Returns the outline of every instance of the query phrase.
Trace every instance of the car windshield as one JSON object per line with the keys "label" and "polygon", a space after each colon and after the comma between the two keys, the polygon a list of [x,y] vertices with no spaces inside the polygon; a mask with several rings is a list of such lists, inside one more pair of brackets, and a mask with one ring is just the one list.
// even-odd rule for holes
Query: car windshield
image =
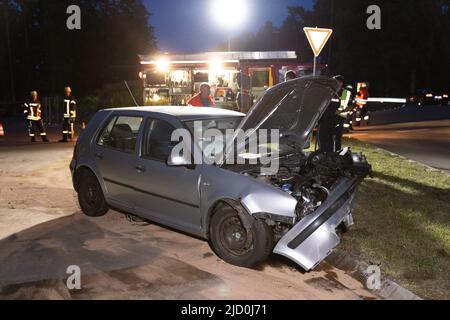
{"label": "car windshield", "polygon": [[[184,122],[185,126],[187,127],[194,139],[195,144],[204,152],[206,157],[212,162],[218,154],[223,152],[225,142],[232,137],[234,132],[244,117],[229,117],[227,118],[207,119],[188,121]],[[206,150],[211,150],[210,155],[206,154]],[[210,138],[212,134],[216,138]]]}
{"label": "car windshield", "polygon": [[[265,155],[276,156],[275,151],[280,155],[301,151],[308,146],[313,129],[340,87],[334,79],[323,77],[305,77],[278,85],[268,90],[264,95],[251,109],[239,126],[237,132],[245,132],[249,139],[236,139],[233,144],[227,145],[226,158],[226,164],[237,157],[233,149],[238,150],[238,156],[255,145],[259,147],[258,152],[250,152],[250,156],[262,159]],[[265,149],[264,141],[270,141]],[[266,136],[267,140],[260,138]]]}
{"label": "car windshield", "polygon": [[[231,118],[225,118],[189,121],[183,122],[194,138],[195,144],[202,150],[207,161],[211,163],[214,163],[221,159],[226,146],[232,139],[236,130],[244,117],[233,117]],[[254,135],[258,140],[257,147],[253,150],[240,149],[236,156],[242,160],[257,160],[262,156],[259,151],[264,150],[266,156],[275,152],[278,154],[294,151],[291,147],[282,143],[273,143],[270,134],[267,130],[262,131],[257,130]]]}

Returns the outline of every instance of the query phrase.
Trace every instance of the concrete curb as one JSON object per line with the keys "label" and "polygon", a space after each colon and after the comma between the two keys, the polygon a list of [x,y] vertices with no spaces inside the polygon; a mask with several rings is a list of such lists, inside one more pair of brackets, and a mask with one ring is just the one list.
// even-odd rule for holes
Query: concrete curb
{"label": "concrete curb", "polygon": [[[366,284],[369,276],[367,272],[369,266],[366,262],[359,261],[345,252],[336,249],[326,260],[327,262],[337,268],[345,271],[363,284],[367,288]],[[424,300],[413,293],[395,282],[388,279],[382,276],[381,279],[381,290],[369,290],[384,299],[389,300]]]}

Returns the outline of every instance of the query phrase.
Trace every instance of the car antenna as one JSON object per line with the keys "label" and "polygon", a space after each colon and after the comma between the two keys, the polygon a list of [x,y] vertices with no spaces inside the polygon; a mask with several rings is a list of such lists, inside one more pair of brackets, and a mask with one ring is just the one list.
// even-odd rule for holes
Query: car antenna
{"label": "car antenna", "polygon": [[125,85],[128,90],[129,93],[133,100],[135,104],[135,106],[139,106],[129,86],[126,80],[124,80]]}

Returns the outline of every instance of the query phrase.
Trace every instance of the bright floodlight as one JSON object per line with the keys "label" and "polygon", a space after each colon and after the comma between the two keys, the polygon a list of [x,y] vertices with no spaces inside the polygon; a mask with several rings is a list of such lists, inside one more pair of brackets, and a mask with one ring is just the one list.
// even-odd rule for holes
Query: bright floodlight
{"label": "bright floodlight", "polygon": [[224,65],[222,61],[218,59],[212,59],[214,60],[210,60],[209,65],[210,70],[213,71],[219,72],[223,70],[224,69]]}
{"label": "bright floodlight", "polygon": [[164,59],[161,59],[156,62],[156,66],[157,70],[161,72],[165,72],[169,70],[170,65],[168,61]]}
{"label": "bright floodlight", "polygon": [[214,19],[217,23],[229,29],[232,29],[243,23],[247,17],[248,11],[246,0],[212,0],[212,11]]}

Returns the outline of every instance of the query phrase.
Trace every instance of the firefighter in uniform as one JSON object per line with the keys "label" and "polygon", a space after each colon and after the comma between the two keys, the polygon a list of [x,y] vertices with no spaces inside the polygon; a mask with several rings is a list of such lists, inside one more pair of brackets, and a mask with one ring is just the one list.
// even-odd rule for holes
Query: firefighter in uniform
{"label": "firefighter in uniform", "polygon": [[73,139],[74,135],[74,125],[76,118],[76,102],[71,93],[72,92],[70,87],[65,87],[65,95],[63,101],[63,116],[64,114],[63,123],[62,134],[63,138],[59,142],[68,142],[68,139]]}
{"label": "firefighter in uniform", "polygon": [[[321,119],[319,124],[318,139],[319,147],[320,151],[328,153],[335,152],[341,150],[341,145],[343,130],[344,123],[344,119],[341,115],[342,111],[342,105],[340,97],[332,98],[332,102],[324,113]],[[342,88],[344,82],[343,76],[335,76],[334,79],[338,81]],[[340,94],[343,95],[343,89],[341,89]]]}
{"label": "firefighter in uniform", "polygon": [[353,99],[354,89],[352,85],[348,85],[342,90],[341,101],[341,105],[339,109],[339,114],[342,118],[344,122],[343,125],[343,129],[351,129],[352,118],[353,112]]}
{"label": "firefighter in uniform", "polygon": [[367,114],[367,108],[366,108],[369,96],[369,93],[366,84],[362,84],[360,89],[358,92],[355,100],[356,104],[354,120],[354,124],[358,126],[360,125],[363,120],[368,121],[369,120],[369,116]]}
{"label": "firefighter in uniform", "polygon": [[32,91],[30,95],[31,97],[31,101],[23,105],[24,109],[24,113],[27,117],[27,124],[29,137],[31,138],[31,142],[36,142],[36,132],[39,132],[41,138],[43,142],[49,142],[47,136],[44,125],[42,119],[42,114],[41,105],[38,99],[38,94],[36,91]]}

